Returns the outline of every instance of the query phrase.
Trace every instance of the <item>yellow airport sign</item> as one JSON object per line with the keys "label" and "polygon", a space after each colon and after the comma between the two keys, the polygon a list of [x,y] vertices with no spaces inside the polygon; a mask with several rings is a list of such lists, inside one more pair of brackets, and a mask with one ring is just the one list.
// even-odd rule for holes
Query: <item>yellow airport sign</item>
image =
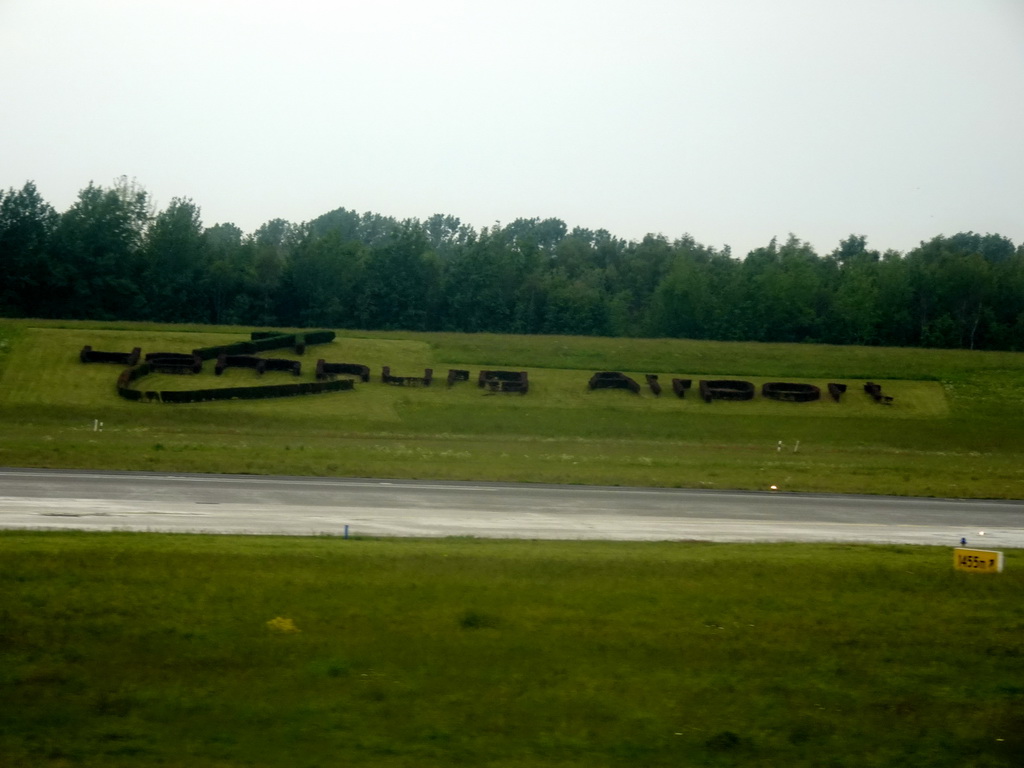
{"label": "yellow airport sign", "polygon": [[954,548],[954,569],[981,573],[1000,573],[1003,569],[1003,553],[999,551],[959,548]]}

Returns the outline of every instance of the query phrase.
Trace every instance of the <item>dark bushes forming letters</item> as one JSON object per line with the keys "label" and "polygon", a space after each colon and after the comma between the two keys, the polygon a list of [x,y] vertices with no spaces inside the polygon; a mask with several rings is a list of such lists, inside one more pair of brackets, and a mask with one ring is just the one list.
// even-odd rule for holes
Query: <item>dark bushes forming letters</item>
{"label": "dark bushes forming letters", "polygon": [[325,380],[333,377],[339,374],[358,376],[363,383],[369,382],[371,373],[369,367],[361,364],[337,363],[328,363],[323,359],[319,359],[317,363],[316,374],[317,380]]}
{"label": "dark bushes forming letters", "polygon": [[425,369],[423,377],[403,376],[392,376],[390,370],[390,366],[382,366],[382,382],[388,384],[398,386],[430,386],[433,373],[432,369]]}
{"label": "dark bushes forming letters", "polygon": [[776,400],[792,402],[809,402],[819,400],[821,395],[820,388],[813,384],[773,382],[762,384],[762,395],[767,398]]}
{"label": "dark bushes forming letters", "polygon": [[[229,345],[197,349],[190,354],[157,352],[146,355],[146,362],[128,369],[121,374],[117,383],[118,394],[127,399],[175,403],[198,402],[231,399],[263,399],[355,389],[351,379],[309,382],[301,382],[296,384],[188,390],[140,391],[130,386],[133,382],[153,372],[182,373],[200,373],[203,360],[217,358],[216,374],[220,375],[225,368],[234,366],[254,368],[259,374],[267,370],[289,371],[298,377],[301,373],[301,363],[293,360],[255,357],[252,352],[294,346],[297,353],[302,354],[306,343],[327,343],[335,338],[334,331],[317,331],[305,334],[254,333],[251,340]],[[365,370],[367,381],[369,373],[364,365],[359,367]]]}
{"label": "dark bushes forming letters", "polygon": [[296,376],[301,375],[301,362],[284,359],[264,358],[245,355],[228,355],[223,353],[218,357],[215,369],[215,375],[221,375],[226,368],[233,367],[253,368],[261,376],[266,370],[277,371],[290,371]]}
{"label": "dark bushes forming letters", "polygon": [[638,395],[640,391],[640,385],[633,379],[618,371],[595,372],[590,379],[588,384],[589,390],[600,389],[626,389]]}
{"label": "dark bushes forming letters", "polygon": [[454,383],[469,380],[470,374],[468,370],[456,369],[449,369],[447,380],[447,384],[450,388]]}
{"label": "dark bushes forming letters", "polygon": [[80,358],[82,363],[111,363],[132,366],[138,364],[141,354],[141,347],[136,347],[129,353],[108,352],[95,350],[89,345],[85,345],[80,353]]}
{"label": "dark bushes forming letters", "polygon": [[504,392],[526,394],[529,388],[527,371],[481,370],[478,379],[478,387],[493,392]]}
{"label": "dark bushes forming letters", "polygon": [[876,402],[884,404],[891,404],[894,398],[883,394],[881,385],[871,382],[867,382],[864,386],[864,391],[870,395]]}
{"label": "dark bushes forming letters", "polygon": [[709,403],[716,399],[722,400],[743,401],[753,399],[755,392],[754,385],[750,382],[738,380],[700,380],[699,388],[702,399]]}
{"label": "dark bushes forming letters", "polygon": [[221,388],[198,390],[176,390],[153,393],[160,402],[175,403],[186,403],[236,399],[265,399],[354,389],[354,381],[350,379],[341,379],[334,381],[312,382],[303,382],[295,384],[275,385],[252,387]]}
{"label": "dark bushes forming letters", "polygon": [[692,384],[692,380],[688,379],[672,378],[672,384],[673,392],[680,398],[684,398],[686,390],[690,389]]}
{"label": "dark bushes forming letters", "polygon": [[180,353],[156,352],[145,355],[145,361],[150,364],[153,372],[177,374],[197,374],[201,372],[203,360],[197,353]]}
{"label": "dark bushes forming letters", "polygon": [[828,383],[828,390],[830,395],[834,401],[839,402],[842,394],[846,392],[847,386],[841,383]]}
{"label": "dark bushes forming letters", "polygon": [[292,347],[298,355],[304,354],[306,345],[327,343],[334,340],[336,335],[334,331],[321,330],[302,334],[288,334],[277,332],[252,332],[250,341],[242,341],[227,345],[196,349],[193,353],[200,356],[202,360],[216,359],[223,353],[230,355],[250,355],[271,350]]}
{"label": "dark bushes forming letters", "polygon": [[[333,331],[315,331],[304,334],[289,334],[277,332],[253,332],[250,340],[222,346],[197,349],[190,353],[156,352],[147,354],[140,364],[141,349],[137,347],[129,353],[101,352],[86,344],[79,353],[82,362],[110,362],[129,366],[117,379],[117,392],[126,399],[165,402],[198,402],[229,399],[259,399],[354,389],[354,379],[337,379],[338,375],[357,377],[367,383],[371,376],[369,366],[351,363],[328,363],[322,358],[317,361],[316,381],[295,384],[194,390],[142,391],[134,388],[133,383],[151,373],[200,373],[204,359],[216,359],[215,375],[221,375],[227,367],[247,367],[261,374],[265,371],[290,371],[296,376],[301,375],[301,363],[293,360],[257,357],[254,352],[292,346],[299,355],[308,343],[328,343],[336,337]],[[757,391],[751,382],[740,380],[699,380],[699,392],[704,401],[723,400],[744,401],[753,399]],[[528,393],[529,385],[527,371],[480,370],[477,386],[490,392]],[[762,397],[791,402],[809,402],[821,399],[821,389],[812,383],[769,382],[761,386]],[[588,382],[589,389],[625,389],[640,395],[641,387],[635,380],[618,371],[601,371],[593,374]],[[426,368],[423,376],[392,376],[390,366],[382,366],[382,383],[400,386],[431,386],[434,369]],[[882,393],[881,384],[866,382],[863,390],[877,402],[891,405],[893,398]],[[679,399],[692,387],[692,379],[672,378],[672,390]],[[470,379],[470,370],[448,369],[447,386]],[[663,389],[657,374],[645,374],[646,384],[656,397]],[[827,385],[829,395],[838,403],[848,385],[832,382]]]}

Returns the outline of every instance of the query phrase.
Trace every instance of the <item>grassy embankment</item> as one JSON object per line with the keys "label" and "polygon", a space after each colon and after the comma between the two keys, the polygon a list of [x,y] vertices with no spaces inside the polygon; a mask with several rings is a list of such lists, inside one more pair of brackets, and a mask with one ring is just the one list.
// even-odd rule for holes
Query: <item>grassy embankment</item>
{"label": "grassy embankment", "polygon": [[392,541],[4,532],[0,534],[0,762],[5,766],[289,766],[666,766],[671,765],[1015,767],[1024,763],[1024,572],[1010,551],[1004,575],[986,576],[953,572],[948,548],[860,546],[552,543],[466,540]]}
{"label": "grassy embankment", "polygon": [[[307,349],[302,380],[312,380],[316,358],[370,365],[375,380],[350,392],[277,400],[179,405],[133,403],[118,398],[114,389],[118,366],[79,364],[77,354],[85,343],[104,350],[182,351],[246,338],[250,329],[0,320],[0,465],[514,481],[763,489],[774,483],[784,490],[1007,498],[1024,497],[1024,354],[933,350],[562,337],[342,332],[334,343]],[[753,381],[845,382],[851,388],[842,401],[799,404],[765,401],[704,404],[692,393],[680,401],[668,389],[671,378],[742,378]],[[447,368],[468,368],[474,376],[483,367],[530,371],[531,391],[525,396],[484,393],[469,382],[445,388]],[[145,390],[258,384],[251,370],[231,369],[218,379],[210,364],[196,377],[150,376],[139,383]],[[587,379],[596,370],[622,370],[643,382],[643,373],[659,373],[667,394],[587,391]],[[379,383],[380,366],[390,365],[396,375],[417,375],[430,366],[443,382],[424,389],[392,388]],[[861,389],[870,378],[896,398],[891,406],[876,405]],[[294,381],[289,374],[264,374],[263,383]],[[93,432],[93,419],[103,421],[103,432]]]}

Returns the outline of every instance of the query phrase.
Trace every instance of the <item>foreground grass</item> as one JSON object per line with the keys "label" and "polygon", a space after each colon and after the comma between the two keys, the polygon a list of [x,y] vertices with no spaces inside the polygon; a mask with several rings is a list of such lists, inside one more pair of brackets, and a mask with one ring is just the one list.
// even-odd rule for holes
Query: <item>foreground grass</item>
{"label": "foreground grass", "polygon": [[[306,351],[303,379],[310,380],[316,358],[369,364],[376,375],[384,364],[400,375],[418,374],[430,366],[443,378],[449,367],[528,369],[532,387],[528,396],[487,394],[470,384],[406,390],[370,382],[351,392],[283,400],[174,405],[128,403],[114,393],[115,366],[81,366],[76,357],[83,344],[109,350],[180,351],[242,339],[249,329],[0,320],[0,465],[549,482],[753,489],[777,485],[786,490],[1020,499],[1024,494],[1024,354],[1006,353],[557,337],[342,332],[334,343]],[[773,380],[848,383],[850,390],[842,402],[796,404],[767,401],[705,404],[695,397],[586,390],[589,374],[604,369],[659,374],[666,388],[670,378],[743,377],[757,384]],[[196,377],[153,376],[145,378],[144,389],[231,386],[294,380],[289,376],[232,369],[219,378],[207,371]],[[872,378],[897,399],[891,407],[877,405],[860,390]],[[103,432],[93,431],[94,419],[104,422]]]}
{"label": "foreground grass", "polygon": [[948,548],[830,545],[635,544],[250,538],[115,534],[1,532],[0,542],[0,761],[5,766],[451,766],[785,765],[790,766],[1020,766],[1024,760],[1024,571],[1012,551],[1002,576],[954,573]]}

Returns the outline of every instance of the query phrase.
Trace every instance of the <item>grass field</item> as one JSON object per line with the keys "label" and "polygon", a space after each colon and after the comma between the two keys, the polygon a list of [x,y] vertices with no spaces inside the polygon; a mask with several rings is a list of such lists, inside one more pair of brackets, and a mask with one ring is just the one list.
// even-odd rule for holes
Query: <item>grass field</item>
{"label": "grass field", "polygon": [[[1007,498],[1024,497],[1024,354],[1009,353],[566,337],[341,332],[335,342],[306,350],[302,380],[311,380],[316,358],[367,364],[375,379],[348,392],[288,399],[173,405],[128,402],[114,392],[118,366],[78,363],[77,353],[86,343],[103,350],[184,351],[246,338],[249,329],[0,320],[0,465],[550,482],[753,489],[777,485],[784,490]],[[774,380],[849,384],[844,400],[799,404],[768,401],[702,403],[693,393],[680,401],[668,389],[671,378],[743,378],[758,384]],[[429,366],[443,379],[449,368],[528,370],[532,389],[527,396],[486,393],[469,383],[413,389],[389,387],[378,383],[383,364],[399,375],[419,375]],[[201,388],[295,381],[290,374],[231,369],[216,378],[210,363],[195,377],[153,375],[139,382],[143,389]],[[668,394],[587,391],[586,382],[596,370],[622,370],[643,382],[643,373],[658,373]],[[877,404],[861,391],[866,380],[877,380],[896,399],[890,407]]]}
{"label": "grass field", "polygon": [[451,766],[919,766],[991,768],[1024,764],[1024,564],[1010,551],[1005,574],[989,576],[954,572],[948,548],[859,546],[555,543],[465,540],[366,540],[0,532],[0,765],[45,766]]}
{"label": "grass field", "polygon": [[[1006,573],[992,576],[954,572],[948,548],[791,545],[640,544],[187,536],[0,531],[0,766],[93,766],[494,766],[961,766],[1013,768],[1024,764],[1024,574],[1016,551],[1006,552]],[[349,392],[289,399],[180,405],[128,402],[115,393],[118,366],[79,364],[79,349],[184,351],[245,338],[249,329],[0,320],[0,465],[745,488],[1024,498],[1024,354],[642,340],[352,332],[306,352],[302,380],[309,380],[317,357],[418,376],[424,367],[529,370],[532,391],[527,396],[486,394],[470,384],[404,390],[368,382]],[[585,389],[597,369],[684,377],[848,383],[842,403],[715,402]],[[198,377],[147,376],[145,390],[260,384],[253,371],[231,370],[217,378],[210,363]],[[877,380],[896,402],[881,407],[860,391],[864,380]],[[290,375],[265,374],[262,383],[295,381]]]}

